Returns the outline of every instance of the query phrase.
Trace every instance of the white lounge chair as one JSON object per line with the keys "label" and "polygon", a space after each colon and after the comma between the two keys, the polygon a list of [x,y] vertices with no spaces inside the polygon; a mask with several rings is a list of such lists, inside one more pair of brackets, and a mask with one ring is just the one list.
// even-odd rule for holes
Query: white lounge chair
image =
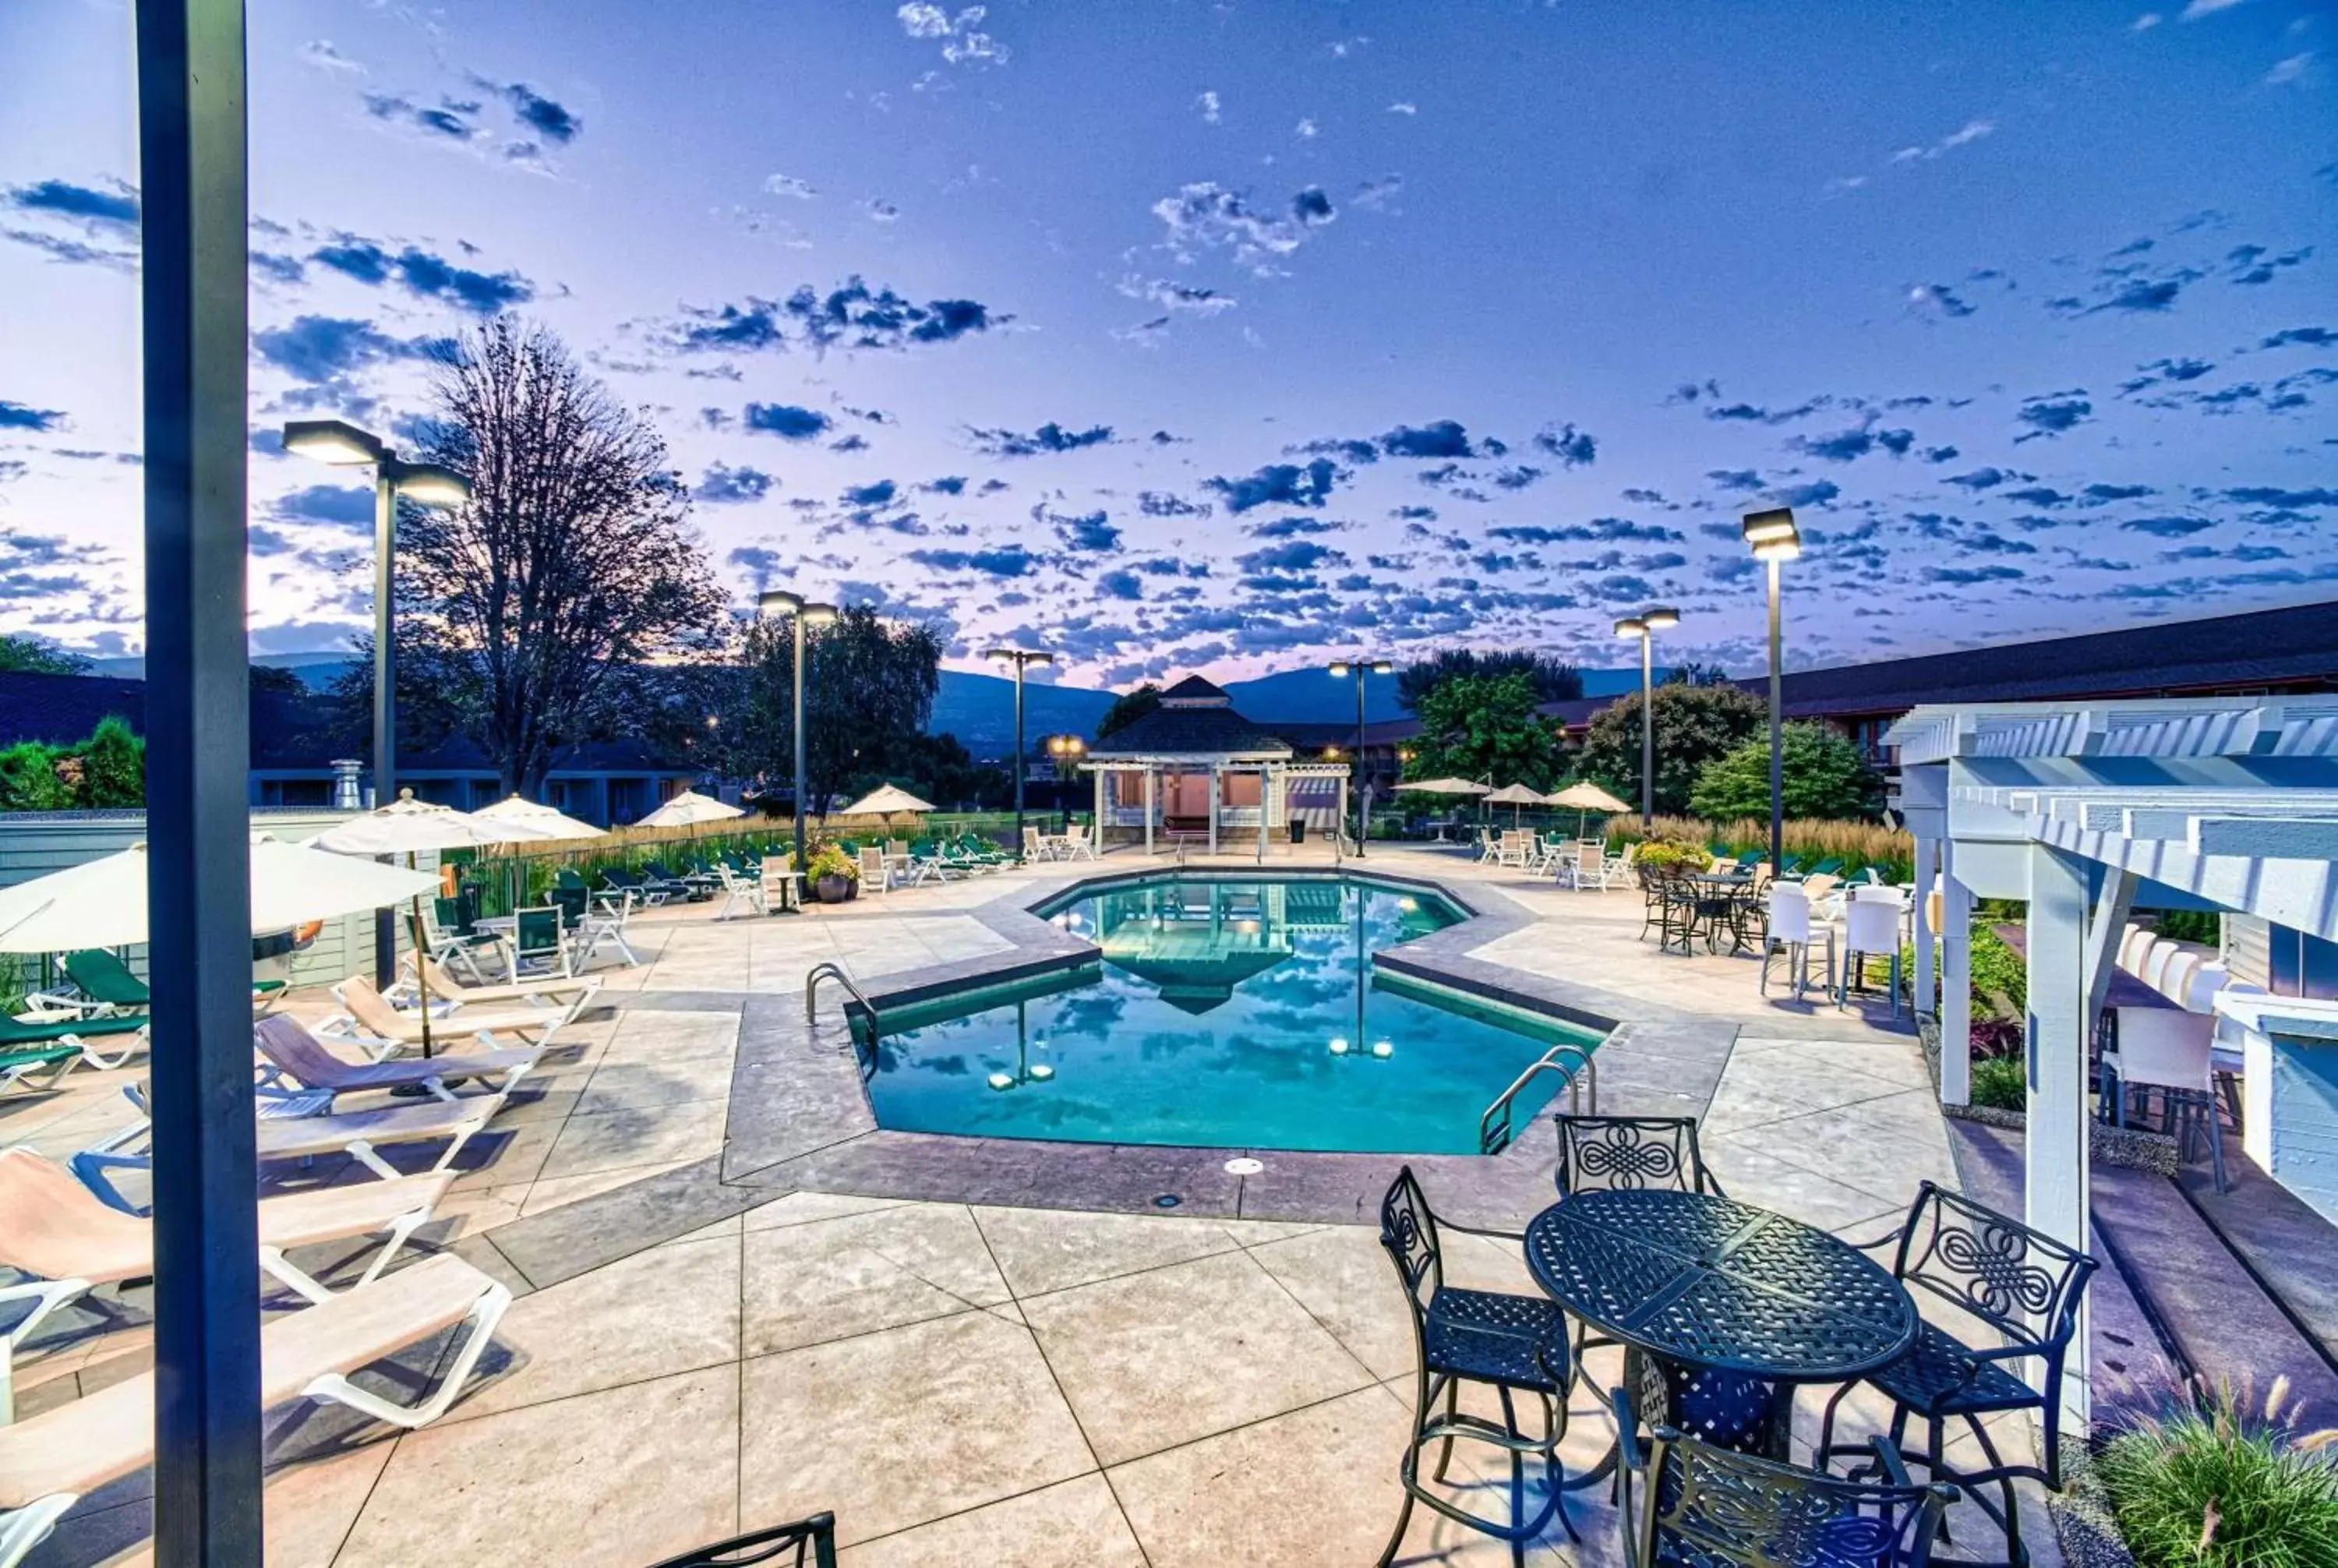
{"label": "white lounge chair", "polygon": [[435,959],[426,958],[421,962],[436,1018],[465,1006],[523,1002],[543,1012],[566,1012],[572,1018],[592,1002],[603,984],[601,978],[582,975],[530,977],[517,982],[465,984]]}
{"label": "white lounge chair", "polygon": [[511,1090],[538,1062],[543,1047],[350,1063],[332,1053],[294,1017],[280,1014],[255,1022],[254,1046],[272,1072],[302,1087],[334,1094],[419,1089],[442,1101],[456,1099],[451,1085],[469,1081],[502,1093]]}
{"label": "white lounge chair", "polygon": [[759,915],[769,913],[763,883],[742,876],[728,866],[718,863],[716,868],[724,901],[716,916],[717,920],[730,920],[742,904],[750,912]]}
{"label": "white lounge chair", "polygon": [[857,855],[860,889],[863,894],[879,895],[889,894],[894,884],[894,867],[886,854],[879,848],[870,847],[860,848]]}
{"label": "white lounge chair", "polygon": [[[401,1013],[390,1005],[363,975],[352,975],[331,990],[344,1010],[327,1018],[316,1031],[324,1037],[350,1039],[367,1044],[378,1059],[391,1055],[402,1047],[420,1044],[426,1036],[423,1014]],[[593,992],[578,993],[565,1007],[542,1008],[525,1005],[461,1010],[430,1022],[427,1036],[434,1042],[452,1042],[467,1036],[492,1048],[497,1034],[508,1034],[543,1045],[551,1044],[552,1034],[573,1021]]]}
{"label": "white lounge chair", "polygon": [[1078,826],[1068,827],[1057,840],[1059,858],[1066,860],[1096,858],[1095,851],[1088,829]]}
{"label": "white lounge chair", "polygon": [[[265,1410],[306,1398],[346,1404],[361,1414],[408,1430],[424,1426],[444,1413],[462,1393],[512,1297],[508,1289],[455,1256],[442,1253],[367,1286],[270,1322],[261,1331],[260,1404]],[[15,1568],[82,1496],[141,1469],[154,1458],[155,1374],[148,1371],[0,1430],[0,1568]],[[463,1334],[434,1391],[412,1405],[399,1405],[350,1383],[349,1375],[461,1324]]]}
{"label": "white lounge chair", "polygon": [[[111,1208],[63,1168],[21,1147],[0,1153],[0,1263],[31,1277],[27,1282],[0,1289],[0,1302],[33,1301],[32,1310],[5,1333],[4,1345],[11,1357],[50,1315],[95,1289],[152,1275],[154,1267],[152,1220]],[[427,1224],[454,1176],[439,1173],[352,1186],[327,1188],[261,1200],[258,1205],[260,1264],[270,1276],[313,1304],[338,1294],[285,1259],[288,1250],[378,1234],[384,1241],[355,1286],[372,1283],[419,1227]],[[14,1419],[10,1361],[0,1358],[0,1426]]]}

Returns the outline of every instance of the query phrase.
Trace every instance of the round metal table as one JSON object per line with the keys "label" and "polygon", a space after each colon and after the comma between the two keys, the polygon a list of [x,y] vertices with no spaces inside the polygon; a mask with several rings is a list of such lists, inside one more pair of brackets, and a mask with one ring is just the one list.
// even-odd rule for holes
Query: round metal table
{"label": "round metal table", "polygon": [[1718,1442],[1773,1453],[1783,1446],[1795,1384],[1847,1382],[1898,1358],[1914,1340],[1919,1320],[1912,1300],[1886,1268],[1834,1236],[1768,1210],[1710,1195],[1666,1191],[1608,1191],[1579,1193],[1537,1214],[1525,1230],[1525,1259],[1537,1281],[1572,1316],[1645,1355],[1636,1360],[1644,1411]]}

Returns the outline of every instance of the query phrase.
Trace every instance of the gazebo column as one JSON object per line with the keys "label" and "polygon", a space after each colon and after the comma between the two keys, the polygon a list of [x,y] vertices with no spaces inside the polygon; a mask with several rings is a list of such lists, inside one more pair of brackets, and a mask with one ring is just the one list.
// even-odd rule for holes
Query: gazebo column
{"label": "gazebo column", "polygon": [[1930,898],[1938,875],[1939,841],[1928,836],[1914,838],[1913,875],[1915,904],[1913,915],[1913,1011],[1920,1015],[1935,1013],[1935,942]]}
{"label": "gazebo column", "polygon": [[1144,768],[1143,802],[1144,851],[1149,858],[1154,852],[1154,832],[1156,792],[1156,769],[1148,761]]}
{"label": "gazebo column", "polygon": [[1209,769],[1208,818],[1208,853],[1213,857],[1217,854],[1219,846],[1219,816],[1223,795],[1223,779],[1221,766],[1213,761]]}
{"label": "gazebo column", "polygon": [[1943,1104],[1962,1105],[1970,1102],[1970,1021],[1971,1017],[1970,942],[1971,894],[1957,877],[1953,838],[1941,840],[1942,930],[1938,1019],[1940,1043],[1940,1091]]}
{"label": "gazebo column", "polygon": [[1092,850],[1100,857],[1105,851],[1106,776],[1102,769],[1092,769],[1094,794],[1094,808],[1092,818]]}

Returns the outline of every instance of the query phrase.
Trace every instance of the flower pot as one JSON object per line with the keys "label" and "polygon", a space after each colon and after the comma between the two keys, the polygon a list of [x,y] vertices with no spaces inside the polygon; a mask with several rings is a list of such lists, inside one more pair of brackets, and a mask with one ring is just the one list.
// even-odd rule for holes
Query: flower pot
{"label": "flower pot", "polygon": [[840,875],[825,875],[816,878],[815,887],[819,900],[824,903],[840,903],[849,900],[856,890],[852,879]]}

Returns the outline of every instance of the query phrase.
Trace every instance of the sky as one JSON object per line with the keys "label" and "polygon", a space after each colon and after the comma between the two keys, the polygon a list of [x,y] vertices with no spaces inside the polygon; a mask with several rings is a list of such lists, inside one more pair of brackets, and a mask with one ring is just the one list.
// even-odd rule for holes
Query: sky
{"label": "sky", "polygon": [[[1194,670],[1234,679],[1359,652],[1401,660],[1449,646],[1543,649],[1595,667],[1632,662],[1611,623],[1651,603],[1682,610],[1664,656],[1760,668],[1763,585],[1737,534],[1743,512],[1791,505],[1807,549],[1786,571],[1788,664],[1802,668],[2338,596],[2338,11],[2312,0],[1982,0],[1929,6],[1804,0],[1656,7],[1586,1],[1000,0],[987,6],[856,0],[272,0],[251,7],[252,646],[262,653],[339,648],[370,615],[368,495],[273,440],[285,418],[337,414],[396,437],[424,412],[433,346],[503,309],[547,325],[665,437],[712,560],[742,606],[773,585],[941,622],[959,664],[1002,640],[1055,650],[1066,681],[1118,685]],[[0,0],[0,626],[115,655],[141,642],[135,91],[123,0]]]}

